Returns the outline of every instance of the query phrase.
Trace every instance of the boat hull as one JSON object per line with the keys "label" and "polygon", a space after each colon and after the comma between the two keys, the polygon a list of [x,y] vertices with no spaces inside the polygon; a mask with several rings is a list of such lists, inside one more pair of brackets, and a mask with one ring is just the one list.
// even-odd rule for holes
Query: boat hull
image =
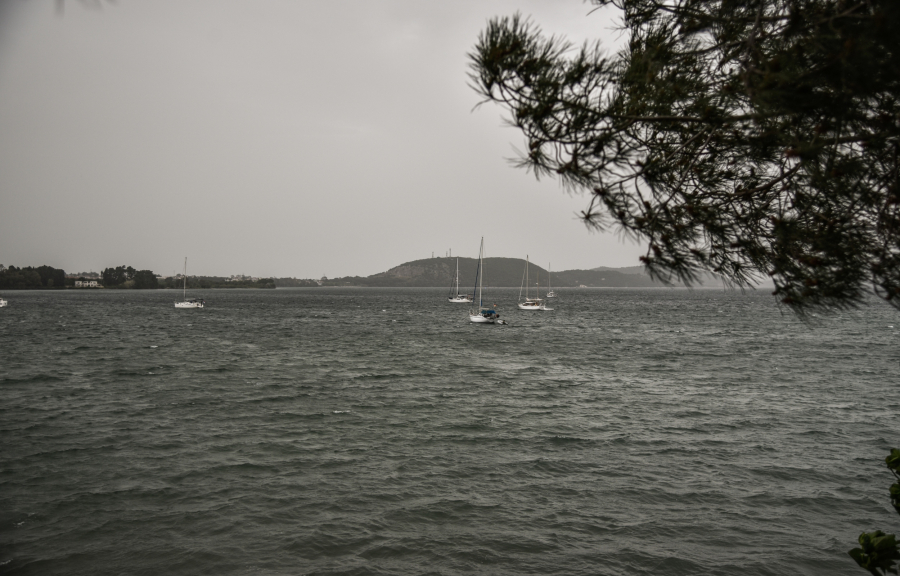
{"label": "boat hull", "polygon": [[203,303],[197,302],[175,302],[175,308],[202,308],[204,307]]}
{"label": "boat hull", "polygon": [[504,321],[500,320],[499,315],[493,308],[482,308],[477,310],[473,309],[469,309],[469,318],[470,322],[475,323],[504,324]]}
{"label": "boat hull", "polygon": [[517,304],[518,309],[525,311],[547,311],[552,310],[546,306],[542,300],[538,299],[528,299],[524,302],[521,302]]}
{"label": "boat hull", "polygon": [[454,297],[448,298],[448,302],[453,303],[465,303],[470,304],[474,301],[473,300],[465,296],[460,296],[453,298]]}

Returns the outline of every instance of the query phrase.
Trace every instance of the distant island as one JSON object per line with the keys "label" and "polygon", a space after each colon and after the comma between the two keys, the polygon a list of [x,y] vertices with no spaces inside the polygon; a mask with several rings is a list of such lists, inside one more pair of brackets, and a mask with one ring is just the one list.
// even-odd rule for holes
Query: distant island
{"label": "distant island", "polygon": [[[316,283],[321,286],[394,287],[448,287],[455,278],[457,257],[435,257],[408,262],[392,268],[384,272],[365,277],[320,278]],[[619,268],[601,267],[585,270],[574,270],[554,271],[548,279],[548,270],[531,262],[529,270],[530,285],[546,288],[549,280],[552,288],[607,287],[632,288],[647,287],[664,287],[668,285],[650,278],[641,266]],[[525,259],[495,257],[484,259],[484,286],[497,287],[521,287],[526,263]],[[474,284],[477,259],[458,257],[461,288]],[[702,276],[700,286],[721,286],[721,281],[712,274]],[[287,279],[276,279],[275,284],[280,287],[288,287],[281,282]]]}
{"label": "distant island", "polygon": [[[239,275],[227,277],[209,276],[187,276],[187,289],[224,289],[243,288],[264,289],[306,287],[449,287],[455,278],[457,258],[436,257],[407,262],[383,272],[365,277],[355,276],[313,279],[283,278],[261,278]],[[137,270],[130,266],[107,268],[100,272],[80,272],[67,275],[64,270],[46,266],[20,268],[0,265],[0,290],[35,289],[182,289],[185,281],[181,274],[165,277],[148,270]],[[547,289],[549,280],[552,288],[606,287],[625,288],[666,287],[664,283],[652,280],[640,266],[618,268],[602,267],[585,270],[567,270],[555,272],[548,278],[548,270],[532,263],[529,269],[530,285]],[[487,287],[518,287],[522,285],[525,259],[494,257],[484,259],[485,274],[484,281]],[[476,258],[458,258],[461,290],[472,286],[475,280]],[[708,273],[701,278],[700,286],[722,286],[721,280]]]}

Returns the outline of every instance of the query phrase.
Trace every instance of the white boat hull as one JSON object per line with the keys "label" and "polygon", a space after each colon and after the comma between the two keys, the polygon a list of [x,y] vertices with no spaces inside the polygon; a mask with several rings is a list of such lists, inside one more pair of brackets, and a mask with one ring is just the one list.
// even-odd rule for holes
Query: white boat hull
{"label": "white boat hull", "polygon": [[473,302],[472,299],[466,296],[456,296],[458,297],[454,297],[448,298],[448,302],[455,303],[466,303],[470,304]]}
{"label": "white boat hull", "polygon": [[506,324],[506,321],[500,319],[499,314],[492,308],[481,308],[478,312],[470,308],[469,317],[470,322],[475,323]]}
{"label": "white boat hull", "polygon": [[186,301],[182,302],[175,302],[175,308],[203,308],[204,306],[202,302],[191,302]]}
{"label": "white boat hull", "polygon": [[529,299],[522,303],[518,303],[518,309],[526,311],[552,311],[552,308],[548,308],[541,299]]}
{"label": "white boat hull", "polygon": [[6,300],[0,299],[0,307],[4,307],[8,304]]}

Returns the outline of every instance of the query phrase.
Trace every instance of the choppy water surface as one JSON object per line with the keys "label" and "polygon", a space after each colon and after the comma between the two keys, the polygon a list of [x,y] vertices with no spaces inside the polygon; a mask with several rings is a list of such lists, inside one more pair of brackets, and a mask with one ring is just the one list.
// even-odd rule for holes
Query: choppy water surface
{"label": "choppy water surface", "polygon": [[0,570],[13,574],[784,574],[863,574],[846,554],[862,530],[900,530],[886,493],[892,480],[882,461],[890,447],[900,447],[900,314],[881,304],[804,324],[775,306],[770,296],[705,290],[564,290],[552,313],[530,313],[514,310],[515,291],[492,292],[510,326],[469,325],[464,306],[446,303],[442,290],[299,289],[270,291],[206,291],[204,310],[175,310],[173,292],[9,292],[0,319]]}

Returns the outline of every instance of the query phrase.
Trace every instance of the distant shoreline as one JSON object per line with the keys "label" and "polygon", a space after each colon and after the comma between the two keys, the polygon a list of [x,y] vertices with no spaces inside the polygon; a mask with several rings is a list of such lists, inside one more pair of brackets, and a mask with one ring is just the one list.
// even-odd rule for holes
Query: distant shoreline
{"label": "distant shoreline", "polygon": [[[371,276],[347,276],[334,278],[304,279],[289,277],[252,278],[248,276],[187,276],[187,289],[261,289],[339,287],[374,288],[440,288],[467,292],[475,278],[476,258],[436,257],[407,262]],[[697,283],[687,286],[681,282],[667,283],[651,278],[641,266],[566,270],[554,272],[519,258],[493,257],[484,259],[484,278],[486,286],[516,288],[524,287],[527,276],[529,291],[578,290],[584,288],[725,288],[722,278],[710,273],[697,273]],[[0,290],[92,290],[96,289],[113,290],[131,289],[150,290],[184,290],[184,277],[179,275],[166,277],[156,276],[149,270],[138,271],[124,266],[104,270],[102,274],[82,272],[71,274],[48,266],[20,268],[10,267],[4,271],[0,266]],[[74,285],[92,281],[101,284],[94,286]],[[103,287],[102,282],[111,279],[115,284]],[[772,283],[766,282],[757,286],[768,287]]]}

